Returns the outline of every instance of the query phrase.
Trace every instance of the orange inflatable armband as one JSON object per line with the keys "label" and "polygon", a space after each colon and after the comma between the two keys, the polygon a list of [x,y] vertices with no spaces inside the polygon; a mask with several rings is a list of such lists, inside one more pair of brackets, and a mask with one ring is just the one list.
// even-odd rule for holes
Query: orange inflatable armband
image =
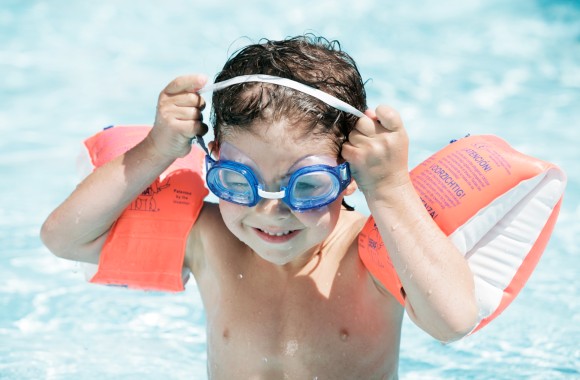
{"label": "orange inflatable armband", "polygon": [[[497,316],[512,302],[529,278],[546,246],[555,224],[562,200],[566,182],[565,174],[557,166],[520,153],[496,136],[473,136],[461,139],[447,146],[424,161],[411,171],[411,179],[428,212],[444,233],[448,235],[466,259],[474,276],[479,313],[479,321],[472,333],[483,327]],[[402,286],[371,216],[359,236],[359,254],[366,267],[400,303],[404,304]]]}
{"label": "orange inflatable armband", "polygon": [[[202,177],[204,153],[194,145],[190,154],[183,158],[177,159],[167,170],[127,207],[112,227],[101,253],[97,272],[90,281],[94,283],[117,285],[146,290],[179,291],[184,290],[183,275],[183,264],[188,234],[198,216],[203,204],[203,200],[208,193]],[[151,128],[147,126],[119,127],[104,130],[86,140],[85,144],[94,167],[98,167],[127,151],[144,139]]]}

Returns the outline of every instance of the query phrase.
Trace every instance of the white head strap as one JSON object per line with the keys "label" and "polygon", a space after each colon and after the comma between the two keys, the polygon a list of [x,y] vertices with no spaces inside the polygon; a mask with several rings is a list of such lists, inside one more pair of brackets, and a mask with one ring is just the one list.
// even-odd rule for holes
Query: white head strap
{"label": "white head strap", "polygon": [[260,74],[256,74],[252,75],[247,75],[239,76],[223,81],[207,85],[198,91],[198,93],[202,93],[218,91],[233,85],[250,82],[259,82],[270,83],[290,88],[307,94],[316,98],[337,109],[354,115],[360,118],[365,116],[364,113],[345,102],[333,96],[322,91],[298,82],[285,78],[275,76]]}

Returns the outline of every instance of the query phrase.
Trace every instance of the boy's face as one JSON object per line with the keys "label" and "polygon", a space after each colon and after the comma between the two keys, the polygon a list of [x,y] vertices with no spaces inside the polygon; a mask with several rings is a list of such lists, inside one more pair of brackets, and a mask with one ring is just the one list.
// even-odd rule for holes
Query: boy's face
{"label": "boy's face", "polygon": [[[262,259],[277,265],[306,263],[318,250],[318,246],[330,233],[336,224],[341,208],[342,195],[333,202],[320,208],[302,212],[293,212],[281,199],[262,199],[255,207],[248,207],[220,200],[220,210],[224,221],[230,231],[257,253]],[[267,191],[277,192],[290,174],[301,167],[322,163],[333,166],[338,164],[331,140],[301,138],[299,133],[295,133],[298,127],[279,122],[269,125],[254,124],[251,132],[242,132],[224,137],[219,158],[240,162],[250,166],[261,178]]]}

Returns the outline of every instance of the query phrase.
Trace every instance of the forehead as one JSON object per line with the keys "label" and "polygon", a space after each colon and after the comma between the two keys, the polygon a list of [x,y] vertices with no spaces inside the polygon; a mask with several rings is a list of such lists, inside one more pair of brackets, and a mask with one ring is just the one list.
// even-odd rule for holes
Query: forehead
{"label": "forehead", "polygon": [[336,128],[326,125],[319,121],[312,120],[306,117],[300,118],[298,116],[292,117],[269,111],[270,112],[263,112],[259,118],[248,124],[229,124],[216,126],[216,136],[220,143],[224,141],[230,142],[244,135],[255,135],[253,136],[272,143],[276,143],[284,139],[291,139],[302,144],[320,144],[334,149],[334,154],[338,155],[340,142],[345,138],[338,136]]}
{"label": "forehead", "polygon": [[336,165],[338,156],[334,136],[306,135],[301,130],[298,134],[296,127],[282,122],[267,125],[256,122],[250,130],[236,131],[225,136],[220,147],[220,157],[226,159],[244,163],[259,170],[264,173],[269,173],[268,177],[284,175],[295,168],[305,166],[324,163],[330,165]]}

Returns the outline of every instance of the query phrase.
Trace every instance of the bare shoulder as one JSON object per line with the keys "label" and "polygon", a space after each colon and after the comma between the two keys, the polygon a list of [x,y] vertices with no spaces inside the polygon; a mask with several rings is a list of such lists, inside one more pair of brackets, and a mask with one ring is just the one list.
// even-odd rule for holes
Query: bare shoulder
{"label": "bare shoulder", "polygon": [[342,210],[340,216],[339,220],[339,224],[343,224],[347,225],[351,229],[358,235],[358,234],[364,225],[368,218],[368,216],[362,214],[356,211],[352,211]]}
{"label": "bare shoulder", "polygon": [[341,244],[350,243],[356,245],[358,240],[358,237],[368,217],[358,212],[342,210],[333,234],[333,239],[339,240]]}
{"label": "bare shoulder", "polygon": [[219,251],[223,251],[223,249],[216,249],[215,246],[221,244],[218,242],[229,242],[233,243],[238,239],[232,239],[231,233],[225,224],[220,213],[219,207],[216,203],[205,202],[197,220],[190,230],[186,250],[185,266],[189,268],[194,275],[198,275],[206,266],[207,262],[207,256],[210,252]]}
{"label": "bare shoulder", "polygon": [[331,234],[324,242],[322,249],[327,252],[332,252],[332,256],[335,261],[343,262],[342,264],[349,262],[353,265],[357,265],[358,257],[358,236],[363,227],[367,217],[355,211],[351,211],[341,210],[338,220]]}

